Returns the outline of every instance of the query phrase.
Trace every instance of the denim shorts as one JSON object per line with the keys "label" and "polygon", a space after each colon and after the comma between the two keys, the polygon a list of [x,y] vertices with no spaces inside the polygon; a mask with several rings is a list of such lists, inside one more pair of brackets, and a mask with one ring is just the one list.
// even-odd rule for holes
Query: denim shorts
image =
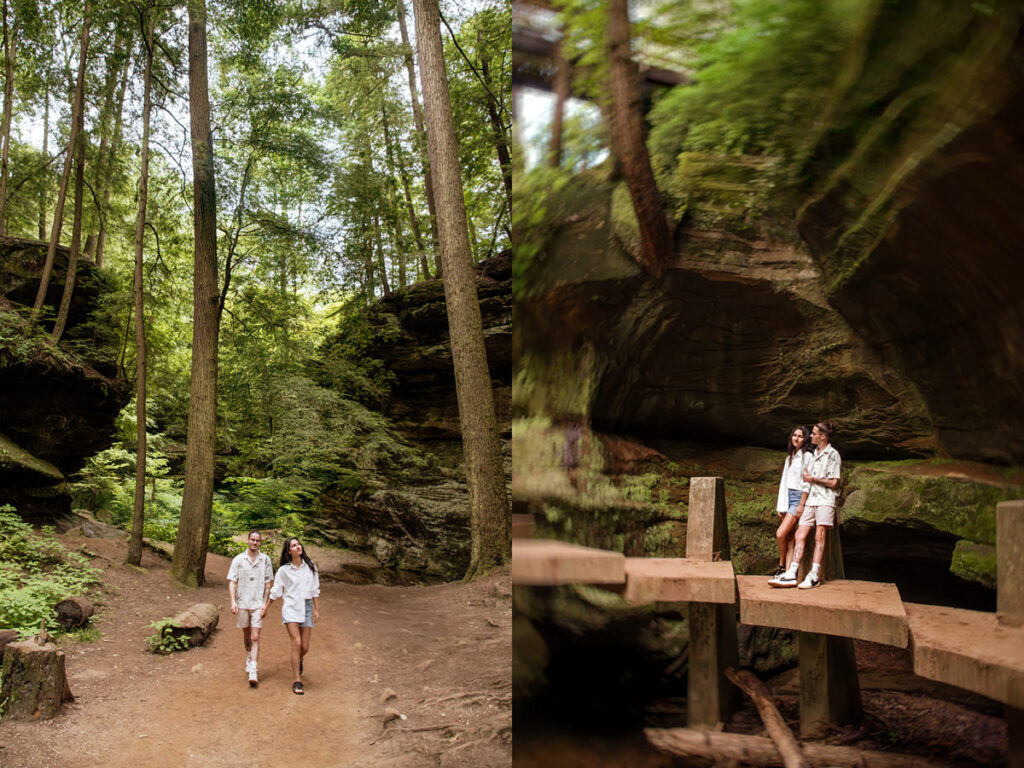
{"label": "denim shorts", "polygon": [[[303,622],[298,625],[301,627],[306,627],[310,628],[314,627],[313,616],[313,599],[305,599],[305,618]],[[286,624],[290,622],[282,620],[282,624]]]}
{"label": "denim shorts", "polygon": [[796,511],[802,495],[802,491],[798,490],[788,489],[788,508],[787,513],[794,516],[798,515]]}

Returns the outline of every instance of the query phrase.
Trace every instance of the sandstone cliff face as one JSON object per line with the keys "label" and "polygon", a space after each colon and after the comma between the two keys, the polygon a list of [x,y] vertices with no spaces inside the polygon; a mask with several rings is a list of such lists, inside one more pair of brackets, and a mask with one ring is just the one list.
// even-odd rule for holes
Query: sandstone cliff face
{"label": "sandstone cliff face", "polygon": [[[718,184],[710,171],[693,176],[684,223],[676,232],[676,262],[662,281],[650,280],[636,268],[628,219],[616,204],[616,189],[598,175],[578,178],[564,194],[548,201],[552,213],[538,254],[528,266],[514,343],[521,352],[515,412],[590,422],[601,430],[716,442],[775,445],[794,423],[829,418],[839,423],[846,455],[858,457],[929,455],[1013,464],[1024,461],[1024,300],[1024,220],[1019,216],[1024,182],[1024,42],[1019,17],[1000,12],[990,19],[961,3],[927,11],[912,4],[874,4],[862,45],[851,49],[831,104],[823,106],[823,130],[803,172],[803,186],[766,196],[755,179],[771,170],[742,157],[720,159],[744,171],[745,183]],[[721,190],[743,188],[776,210],[743,212],[744,193]]]}
{"label": "sandstone cliff face", "polygon": [[[368,354],[381,360],[396,378],[383,410],[407,439],[433,456],[429,466],[401,477],[380,477],[371,485],[358,488],[335,486],[320,498],[312,525],[325,540],[370,555],[382,565],[373,577],[382,582],[457,579],[463,575],[470,561],[470,516],[443,287],[438,279],[415,284],[380,301],[372,314],[373,334]],[[511,328],[510,257],[506,252],[477,264],[477,287],[500,428],[508,433],[511,384]]]}
{"label": "sandstone cliff face", "polygon": [[825,300],[820,269],[802,247],[756,234],[685,229],[677,233],[677,258],[673,269],[659,282],[642,275],[611,229],[612,187],[592,177],[566,197],[564,213],[529,273],[528,288],[517,300],[516,346],[521,352],[515,399],[517,413],[546,414],[557,419],[588,420],[601,430],[724,443],[778,444],[795,424],[828,417],[842,424],[847,452],[864,455],[911,455],[934,447],[934,430],[920,396],[909,379],[885,365],[879,354]]}
{"label": "sandstone cliff face", "polygon": [[[44,520],[68,512],[71,504],[64,477],[82,466],[86,458],[110,445],[115,417],[127,399],[127,383],[117,375],[110,335],[89,321],[103,288],[103,281],[91,263],[80,263],[65,339],[54,348],[28,326],[25,315],[35,298],[41,266],[46,254],[46,244],[13,238],[0,238],[0,421],[0,503],[13,503],[23,515]],[[61,301],[68,254],[62,247],[58,253],[46,307],[52,309]]]}
{"label": "sandstone cliff face", "polygon": [[[884,9],[873,25],[874,57],[852,61],[848,90],[836,96],[845,107],[835,116],[835,128],[823,137],[814,169],[822,182],[799,216],[799,229],[824,273],[827,299],[890,366],[913,382],[924,399],[938,442],[951,456],[1014,463],[1024,462],[1024,421],[1019,414],[1024,397],[1024,221],[1020,215],[1024,180],[1024,46],[1019,16],[1010,24],[1004,12],[989,18],[973,14],[969,4],[950,4],[944,8],[928,8],[928,19],[895,5]],[[916,25],[929,31],[897,56],[891,49]],[[849,126],[865,126],[851,137]]]}

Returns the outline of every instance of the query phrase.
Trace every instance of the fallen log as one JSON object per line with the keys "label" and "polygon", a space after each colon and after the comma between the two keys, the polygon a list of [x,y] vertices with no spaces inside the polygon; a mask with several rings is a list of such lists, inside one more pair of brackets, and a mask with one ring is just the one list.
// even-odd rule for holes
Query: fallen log
{"label": "fallen log", "polygon": [[94,613],[95,609],[93,603],[86,597],[73,597],[58,602],[55,607],[58,623],[66,629],[74,628],[83,626]]}
{"label": "fallen log", "polygon": [[64,702],[74,700],[67,682],[64,653],[57,650],[53,643],[39,643],[35,638],[23,641],[9,643],[5,649],[2,676],[0,684],[0,717],[11,719],[46,719],[54,717],[59,711]]}
{"label": "fallen log", "polygon": [[196,647],[203,644],[216,627],[219,619],[219,610],[211,603],[199,603],[178,614],[172,619],[172,623],[164,627],[163,636],[187,637],[189,646]]}
{"label": "fallen log", "polygon": [[736,670],[731,667],[724,669],[725,676],[735,685],[747,694],[754,702],[768,735],[775,744],[783,760],[785,768],[810,768],[810,765],[804,757],[799,744],[771,699],[770,694],[760,679],[748,670]]}
{"label": "fallen log", "polygon": [[[649,742],[658,749],[676,756],[699,758],[712,761],[725,759],[756,766],[784,766],[783,758],[773,741],[768,738],[739,734],[692,730],[684,728],[662,729],[646,728],[644,732]],[[837,768],[935,768],[936,763],[924,758],[907,755],[865,750],[849,747],[804,743],[802,749],[804,758],[813,766],[833,766]]]}

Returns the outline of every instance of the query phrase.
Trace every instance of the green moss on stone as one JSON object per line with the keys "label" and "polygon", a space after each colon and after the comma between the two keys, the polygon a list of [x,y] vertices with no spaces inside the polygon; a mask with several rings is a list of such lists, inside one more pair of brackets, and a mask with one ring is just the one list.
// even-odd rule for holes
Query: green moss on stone
{"label": "green moss on stone", "polygon": [[995,544],[996,527],[995,510],[997,502],[1021,497],[1021,488],[995,485],[958,478],[905,474],[879,469],[874,465],[857,467],[850,475],[850,492],[841,512],[845,520],[859,519],[874,522],[914,525],[924,524],[967,540],[991,545]]}
{"label": "green moss on stone", "polygon": [[965,540],[959,540],[954,550],[950,567],[950,572],[964,580],[976,582],[990,589],[996,589],[997,581],[997,570],[996,551],[994,547]]}

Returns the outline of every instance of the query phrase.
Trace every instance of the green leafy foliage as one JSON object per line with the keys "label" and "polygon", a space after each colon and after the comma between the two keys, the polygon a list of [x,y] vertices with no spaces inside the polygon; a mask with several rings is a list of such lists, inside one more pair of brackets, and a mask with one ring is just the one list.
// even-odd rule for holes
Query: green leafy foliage
{"label": "green leafy foliage", "polygon": [[167,655],[176,651],[187,650],[189,646],[189,637],[174,634],[166,630],[181,627],[174,619],[167,618],[150,623],[147,627],[155,630],[153,635],[146,637],[150,652]]}
{"label": "green leafy foliage", "polygon": [[15,513],[11,506],[0,506],[0,627],[14,629],[23,637],[33,634],[39,630],[40,622],[45,619],[50,633],[56,636],[62,631],[55,621],[54,606],[64,598],[84,595],[100,583],[100,572],[90,566],[84,557],[75,552],[67,553],[56,539],[52,528],[45,528],[38,534]]}

